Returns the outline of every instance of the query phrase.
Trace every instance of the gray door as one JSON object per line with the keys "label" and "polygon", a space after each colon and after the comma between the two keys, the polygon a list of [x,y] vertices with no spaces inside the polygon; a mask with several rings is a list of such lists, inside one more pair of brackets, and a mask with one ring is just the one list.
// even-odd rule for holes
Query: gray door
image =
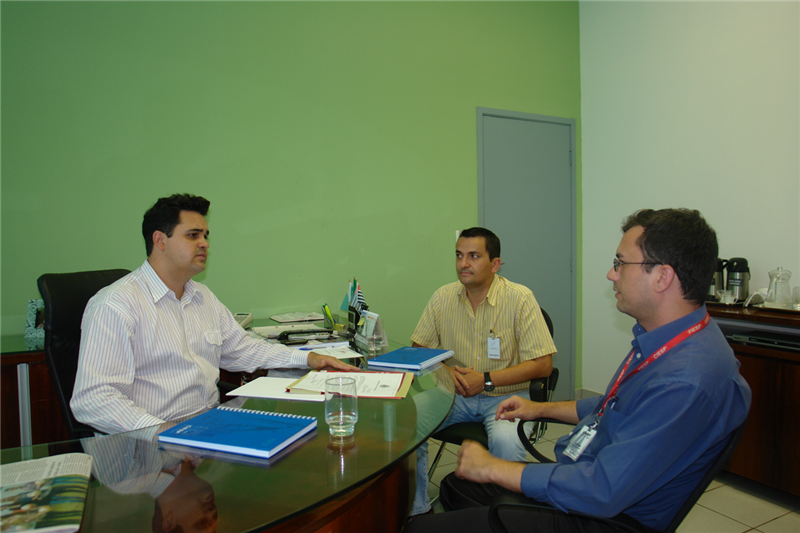
{"label": "gray door", "polygon": [[553,363],[561,372],[554,399],[565,400],[574,398],[575,340],[575,298],[576,276],[574,270],[576,245],[575,180],[573,166],[574,120],[483,108],[478,108],[479,202],[479,220],[481,225],[494,231],[501,240],[503,265],[499,273],[510,280],[527,286],[532,290],[540,306],[548,312],[554,324],[554,340],[558,351]]}

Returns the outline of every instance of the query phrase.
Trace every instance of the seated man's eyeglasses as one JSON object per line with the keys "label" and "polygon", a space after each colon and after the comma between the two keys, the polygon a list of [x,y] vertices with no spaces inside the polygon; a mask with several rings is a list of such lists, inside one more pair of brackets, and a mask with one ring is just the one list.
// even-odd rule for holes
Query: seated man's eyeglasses
{"label": "seated man's eyeglasses", "polygon": [[662,263],[652,262],[628,262],[620,260],[616,257],[613,261],[613,267],[615,272],[618,272],[621,266],[628,265],[659,265]]}

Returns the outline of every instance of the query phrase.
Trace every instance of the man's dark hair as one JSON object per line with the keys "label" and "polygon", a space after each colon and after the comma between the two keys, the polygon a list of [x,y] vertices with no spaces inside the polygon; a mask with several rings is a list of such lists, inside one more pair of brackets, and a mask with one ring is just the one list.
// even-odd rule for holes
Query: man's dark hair
{"label": "man's dark hair", "polygon": [[210,201],[202,197],[189,194],[175,194],[169,197],[159,199],[144,215],[142,226],[142,231],[145,241],[148,258],[152,252],[153,246],[152,236],[155,231],[161,231],[171,238],[174,228],[179,224],[181,211],[191,211],[196,212],[205,217],[210,205]]}
{"label": "man's dark hair", "polygon": [[484,238],[486,251],[488,252],[490,261],[500,256],[501,247],[499,238],[491,231],[485,228],[479,227],[474,227],[462,230],[459,238],[473,238],[480,237]]}
{"label": "man's dark hair", "polygon": [[[643,255],[643,262],[651,262],[672,266],[681,284],[685,299],[698,304],[703,303],[716,267],[718,254],[718,245],[716,233],[705,220],[698,210],[681,209],[646,209],[635,212],[626,219],[621,227],[623,233],[636,226],[642,226],[645,230],[638,239],[637,244]],[[654,265],[641,265],[647,272],[651,271]]]}

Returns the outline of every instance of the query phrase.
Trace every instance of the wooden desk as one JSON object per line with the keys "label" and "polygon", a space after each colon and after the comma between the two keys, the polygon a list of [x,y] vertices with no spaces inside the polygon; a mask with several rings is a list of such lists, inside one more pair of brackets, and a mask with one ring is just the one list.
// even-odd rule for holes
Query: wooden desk
{"label": "wooden desk", "polygon": [[[731,342],[731,346],[741,365],[741,373],[752,389],[752,404],[745,432],[727,467],[729,471],[800,497],[800,461],[796,460],[800,429],[796,422],[800,417],[800,352]],[[778,326],[785,329],[784,333],[800,335],[800,313],[781,311],[708,305],[709,314],[716,319],[724,319],[723,329],[732,327],[744,330]]]}
{"label": "wooden desk", "polygon": [[[367,531],[398,532],[403,526],[414,496],[415,484],[415,450],[444,420],[453,402],[454,394],[449,373],[442,366],[414,380],[408,397],[401,400],[359,398],[359,416],[353,440],[342,443],[331,438],[324,420],[324,403],[278,400],[249,399],[243,407],[247,408],[318,417],[317,436],[275,464],[260,466],[207,457],[194,469],[194,474],[213,489],[218,516],[218,531],[228,533],[259,531],[284,532],[334,532]],[[0,451],[0,463],[18,462],[26,454],[33,458],[78,451],[90,453],[95,460],[81,532],[85,533],[113,531],[117,533],[149,531],[154,511],[154,497],[144,489],[151,490],[174,462],[174,456],[159,450],[152,427],[138,431],[69,442]]]}

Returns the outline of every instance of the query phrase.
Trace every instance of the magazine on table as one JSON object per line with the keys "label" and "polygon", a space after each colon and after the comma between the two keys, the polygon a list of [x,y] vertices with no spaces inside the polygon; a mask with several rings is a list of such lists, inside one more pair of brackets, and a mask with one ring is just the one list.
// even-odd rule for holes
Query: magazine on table
{"label": "magazine on table", "polygon": [[79,530],[83,515],[91,472],[92,458],[89,454],[72,453],[38,459],[0,465],[0,477],[2,484],[0,491],[0,530],[5,531],[29,531],[55,533],[71,533]]}

